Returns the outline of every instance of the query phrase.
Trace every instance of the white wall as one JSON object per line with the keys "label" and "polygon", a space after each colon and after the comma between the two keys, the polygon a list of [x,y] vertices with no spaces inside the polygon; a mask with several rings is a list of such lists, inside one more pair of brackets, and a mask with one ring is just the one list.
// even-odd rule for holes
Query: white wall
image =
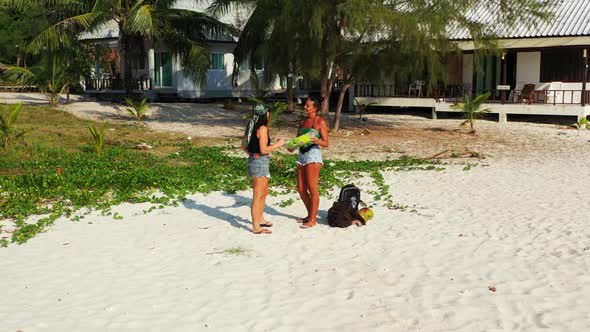
{"label": "white wall", "polygon": [[518,52],[517,55],[516,85],[516,89],[520,89],[525,84],[529,83],[538,84],[540,81],[541,52]]}
{"label": "white wall", "polygon": [[[214,70],[210,69],[207,74],[207,78],[204,86],[190,78],[185,76],[181,66],[179,65],[175,76],[178,95],[185,98],[191,98],[208,97],[213,98],[232,97],[245,97],[250,95],[253,88],[251,83],[249,70],[240,70],[236,78],[238,86],[234,86],[232,79],[232,75],[234,68],[234,60],[233,51],[236,45],[232,44],[213,43],[208,45],[211,53],[223,53],[225,66],[224,70]],[[278,78],[269,88],[275,90],[280,88]],[[258,75],[262,77],[263,73],[261,70]]]}
{"label": "white wall", "polygon": [[463,54],[463,84],[468,85],[473,85],[473,81],[474,55],[472,54]]}

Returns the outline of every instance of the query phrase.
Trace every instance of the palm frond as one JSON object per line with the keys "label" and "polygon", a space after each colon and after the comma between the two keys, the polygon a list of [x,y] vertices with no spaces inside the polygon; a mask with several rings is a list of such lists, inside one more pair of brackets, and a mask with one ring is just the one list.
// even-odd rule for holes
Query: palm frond
{"label": "palm frond", "polygon": [[27,47],[27,51],[31,53],[36,54],[44,50],[58,50],[58,49],[71,46],[77,42],[77,33],[91,27],[91,26],[99,14],[90,12],[67,18],[53,25],[35,37]]}
{"label": "palm frond", "polygon": [[450,108],[455,110],[462,111],[465,109],[465,103],[457,103],[452,105],[451,104]]}
{"label": "palm frond", "polygon": [[126,31],[132,34],[137,34],[150,37],[154,34],[154,24],[152,15],[155,9],[153,5],[146,4],[142,4],[144,1],[138,1],[131,11],[124,27]]}
{"label": "palm frond", "polygon": [[19,84],[29,83],[35,81],[37,77],[35,73],[29,69],[21,67],[13,66],[8,66],[4,74],[6,78],[10,81],[15,82]]}
{"label": "palm frond", "polygon": [[7,122],[6,123],[7,126],[10,127],[15,123],[18,116],[20,112],[22,107],[22,103],[20,103],[15,106],[10,115]]}
{"label": "palm frond", "polygon": [[188,52],[184,53],[181,58],[182,63],[184,68],[184,72],[187,76],[199,81],[203,82],[206,77],[206,73],[210,66],[210,57],[209,50],[205,47],[193,44]]}
{"label": "palm frond", "polygon": [[475,108],[477,109],[478,108],[484,103],[488,100],[492,93],[488,92],[487,93],[479,95],[475,98],[474,98],[472,103],[474,107]]}
{"label": "palm frond", "polygon": [[209,6],[206,10],[206,12],[216,17],[220,17],[230,12],[231,10],[243,8],[252,8],[256,6],[259,1],[255,0],[214,0]]}
{"label": "palm frond", "polygon": [[94,0],[94,5],[91,12],[98,13],[110,13],[111,17],[114,19],[118,18],[121,14],[122,5],[121,0]]}

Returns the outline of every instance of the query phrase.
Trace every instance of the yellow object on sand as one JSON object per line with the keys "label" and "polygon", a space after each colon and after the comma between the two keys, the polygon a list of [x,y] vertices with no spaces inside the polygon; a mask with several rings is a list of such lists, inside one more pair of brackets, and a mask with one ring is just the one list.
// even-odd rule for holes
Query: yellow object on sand
{"label": "yellow object on sand", "polygon": [[359,214],[362,216],[365,221],[367,221],[371,220],[374,216],[374,212],[369,208],[363,208],[359,210]]}

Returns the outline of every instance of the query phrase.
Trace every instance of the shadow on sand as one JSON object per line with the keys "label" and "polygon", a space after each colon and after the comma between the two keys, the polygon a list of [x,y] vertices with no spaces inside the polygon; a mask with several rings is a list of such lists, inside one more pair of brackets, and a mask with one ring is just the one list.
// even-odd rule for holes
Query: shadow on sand
{"label": "shadow on sand", "polygon": [[[201,204],[191,199],[187,199],[182,203],[185,208],[198,210],[211,217],[219,220],[227,222],[232,226],[241,229],[249,231],[251,230],[251,220],[223,211],[225,209],[237,208],[250,205],[251,200],[252,199],[241,195],[224,193],[223,195],[234,199],[234,203],[227,206],[219,206],[213,207],[203,204]],[[275,217],[283,217],[294,221],[300,216],[296,216],[279,211],[272,207],[267,205],[265,208],[265,214]],[[327,211],[321,210],[318,213],[318,224],[327,225]]]}

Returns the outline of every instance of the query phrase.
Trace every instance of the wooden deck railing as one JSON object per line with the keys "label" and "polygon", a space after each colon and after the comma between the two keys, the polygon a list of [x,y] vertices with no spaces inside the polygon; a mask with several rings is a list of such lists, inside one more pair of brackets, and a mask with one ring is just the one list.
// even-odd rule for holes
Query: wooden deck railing
{"label": "wooden deck railing", "polygon": [[[93,91],[116,90],[121,90],[125,89],[124,80],[120,79],[89,79],[85,81],[85,89]],[[152,90],[152,80],[148,78],[149,79],[142,79],[134,80],[134,89],[142,91],[147,90]]]}
{"label": "wooden deck railing", "polygon": [[[582,104],[583,100],[582,96],[583,90],[536,90],[530,91],[516,90],[466,90],[459,86],[442,86],[432,89],[428,92],[424,86],[419,93],[414,88],[410,93],[409,88],[399,89],[392,85],[366,84],[356,84],[354,92],[355,96],[360,97],[380,97],[403,98],[433,98],[438,101],[451,102],[462,102],[467,94],[474,96],[490,92],[490,97],[487,102],[493,103],[514,104],[520,103],[531,104],[569,105],[578,104]],[[584,100],[587,105],[590,101],[590,91],[586,91]]]}

